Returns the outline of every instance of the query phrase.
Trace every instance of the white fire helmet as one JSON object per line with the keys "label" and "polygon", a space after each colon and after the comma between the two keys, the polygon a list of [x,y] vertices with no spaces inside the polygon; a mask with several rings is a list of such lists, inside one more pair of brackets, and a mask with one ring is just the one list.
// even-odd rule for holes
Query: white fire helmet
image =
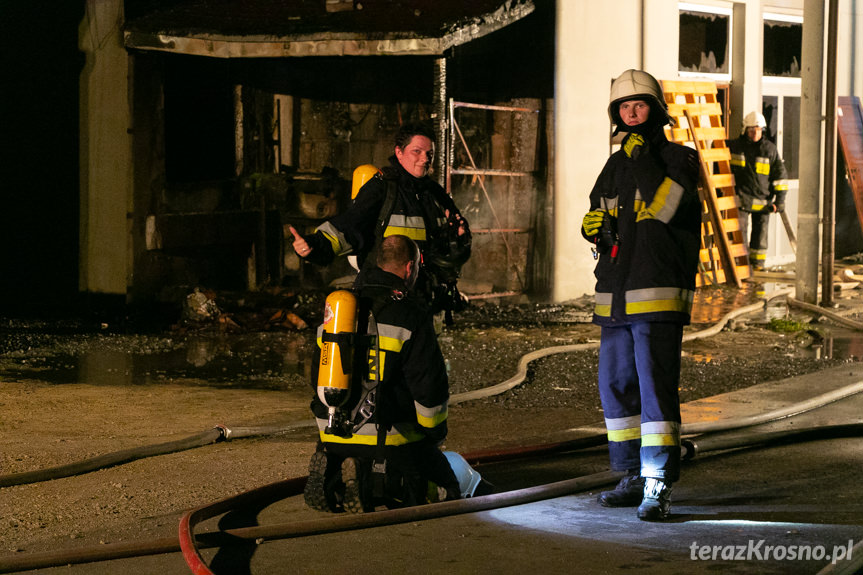
{"label": "white fire helmet", "polygon": [[751,127],[755,127],[766,128],[766,121],[764,116],[760,113],[756,111],[752,111],[745,116],[743,122],[743,129],[745,130]]}
{"label": "white fire helmet", "polygon": [[673,119],[668,114],[663,92],[658,81],[650,74],[640,70],[631,69],[624,72],[612,82],[608,112],[611,122],[617,126],[622,126],[622,121],[619,115],[619,106],[623,101],[641,99],[647,101],[652,104],[651,108],[662,111],[665,115],[666,121],[663,123],[673,123]]}
{"label": "white fire helmet", "polygon": [[459,483],[459,487],[462,498],[467,498],[472,497],[481,481],[481,475],[474,469],[469,464],[460,454],[450,451],[444,451],[443,454],[447,459]]}

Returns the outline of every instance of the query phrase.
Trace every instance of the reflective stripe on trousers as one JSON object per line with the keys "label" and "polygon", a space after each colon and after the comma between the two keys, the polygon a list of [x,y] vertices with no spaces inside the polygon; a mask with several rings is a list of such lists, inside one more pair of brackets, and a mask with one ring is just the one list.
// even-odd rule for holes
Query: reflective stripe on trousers
{"label": "reflective stripe on trousers", "polygon": [[599,391],[608,430],[610,461],[613,470],[641,469],[642,476],[660,478],[672,483],[679,478],[680,460],[679,432],[680,412],[678,389],[683,325],[671,322],[641,322],[619,327],[602,327],[599,357]]}

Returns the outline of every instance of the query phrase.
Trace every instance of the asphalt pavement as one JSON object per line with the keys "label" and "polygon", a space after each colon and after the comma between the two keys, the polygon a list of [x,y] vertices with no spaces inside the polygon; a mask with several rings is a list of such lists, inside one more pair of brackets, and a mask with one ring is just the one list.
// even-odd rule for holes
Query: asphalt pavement
{"label": "asphalt pavement", "polygon": [[[671,518],[662,523],[638,521],[634,508],[608,509],[596,503],[597,489],[516,506],[386,526],[204,550],[203,554],[216,573],[261,575],[300,573],[318,574],[485,573],[579,573],[587,575],[630,572],[666,574],[721,573],[745,574],[852,573],[848,568],[863,559],[863,438],[859,437],[814,437],[767,446],[753,446],[703,453],[684,463],[682,478],[674,487]],[[683,407],[684,423],[720,421],[767,413],[863,381],[863,365],[853,364],[697,401]],[[566,455],[490,465],[480,470],[489,480],[510,489],[585,475],[607,468],[607,454],[603,448],[593,448]],[[724,437],[745,439],[754,432],[796,430],[863,423],[863,392],[808,412],[746,430],[725,432]],[[166,554],[35,570],[30,573],[85,575],[138,573],[167,575],[191,573],[179,552]],[[252,518],[260,525],[288,523],[303,507],[300,496],[255,511]],[[565,431],[571,439],[597,432],[596,427]]]}

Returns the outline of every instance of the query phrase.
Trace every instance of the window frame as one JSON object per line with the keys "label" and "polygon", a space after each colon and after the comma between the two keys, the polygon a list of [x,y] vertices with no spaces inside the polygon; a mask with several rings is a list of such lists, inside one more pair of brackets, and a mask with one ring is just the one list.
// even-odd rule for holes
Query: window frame
{"label": "window frame", "polygon": [[[734,34],[733,35],[734,25],[733,4],[729,2],[721,2],[707,4],[687,2],[678,2],[678,16],[683,11],[725,16],[728,18],[728,26],[726,51],[727,51],[726,57],[728,62],[728,73],[714,73],[686,71],[678,69],[678,75],[682,78],[705,78],[712,79],[718,82],[731,82],[733,70],[733,60],[732,56],[733,52]],[[678,67],[680,60],[678,47]]]}
{"label": "window frame", "polygon": [[[793,23],[803,25],[803,14],[799,14],[772,12],[762,12],[762,30],[768,21]],[[787,76],[775,76],[766,74],[764,68],[762,60],[762,77],[764,82],[768,80],[772,83],[779,84],[785,83],[790,84],[799,84],[802,78]],[[802,53],[800,66],[802,70]],[[764,41],[762,36],[762,42]]]}

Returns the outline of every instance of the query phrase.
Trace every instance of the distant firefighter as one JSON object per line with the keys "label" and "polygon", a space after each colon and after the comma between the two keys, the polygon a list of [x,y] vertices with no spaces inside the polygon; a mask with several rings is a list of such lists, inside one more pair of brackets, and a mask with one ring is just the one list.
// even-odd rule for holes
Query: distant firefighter
{"label": "distant firefighter", "polygon": [[750,263],[755,270],[764,270],[768,244],[769,214],[776,212],[784,212],[786,195],[788,190],[786,169],[775,145],[762,136],[766,123],[764,116],[760,113],[753,111],[745,116],[741,135],[729,143],[732,171],[735,178],[736,193],[740,203],[739,219],[741,231],[745,240],[748,232],[748,224],[751,216],[752,224],[749,251]]}

